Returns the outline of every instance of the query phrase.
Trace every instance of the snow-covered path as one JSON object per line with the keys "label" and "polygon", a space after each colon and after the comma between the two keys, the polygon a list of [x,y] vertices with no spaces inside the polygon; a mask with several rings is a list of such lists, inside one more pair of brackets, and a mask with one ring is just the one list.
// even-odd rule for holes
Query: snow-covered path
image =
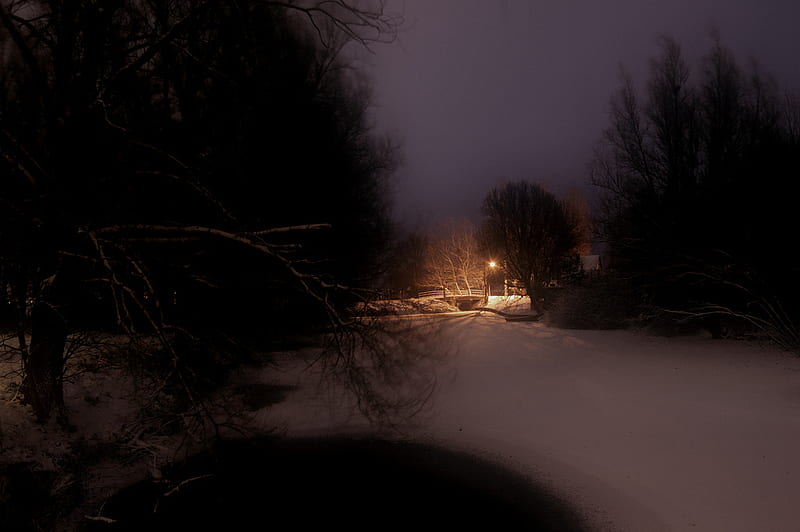
{"label": "snow-covered path", "polygon": [[[800,455],[800,358],[744,343],[703,338],[657,338],[626,331],[569,331],[550,328],[540,323],[510,323],[498,316],[487,313],[450,319],[441,340],[452,353],[440,368],[438,389],[413,436],[494,459],[547,483],[584,511],[598,530],[645,531],[800,531]],[[271,420],[284,418],[289,434],[307,433],[323,426],[330,412],[321,407],[325,402],[310,397],[278,406],[268,415]],[[339,421],[334,430],[346,428],[348,422]]]}

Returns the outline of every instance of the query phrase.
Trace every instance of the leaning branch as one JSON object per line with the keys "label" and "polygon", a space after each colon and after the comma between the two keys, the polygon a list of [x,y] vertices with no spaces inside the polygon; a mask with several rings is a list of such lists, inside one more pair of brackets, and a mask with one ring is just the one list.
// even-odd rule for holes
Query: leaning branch
{"label": "leaning branch", "polygon": [[324,229],[330,229],[333,227],[329,224],[307,224],[305,225],[287,226],[285,227],[275,228],[249,233],[250,235],[259,236],[270,234],[315,230]]}
{"label": "leaning branch", "polygon": [[[136,224],[110,226],[97,229],[92,232],[97,235],[121,235],[121,239],[127,239],[126,233],[135,238],[143,233],[150,234],[162,233],[173,237],[184,235],[188,236],[203,235],[217,238],[236,243],[259,252],[280,262],[286,270],[298,283],[306,294],[310,296],[322,305],[334,327],[344,327],[351,323],[344,320],[328,298],[328,292],[334,290],[348,290],[346,286],[328,282],[316,275],[305,273],[298,270],[293,262],[281,252],[281,246],[274,246],[251,234],[246,233],[240,234],[205,226],[179,226]],[[324,224],[314,224],[310,227],[324,226]]]}

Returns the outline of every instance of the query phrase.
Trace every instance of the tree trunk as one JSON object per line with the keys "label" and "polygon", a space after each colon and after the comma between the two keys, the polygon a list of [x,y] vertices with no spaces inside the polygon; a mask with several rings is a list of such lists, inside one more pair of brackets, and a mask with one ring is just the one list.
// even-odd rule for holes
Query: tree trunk
{"label": "tree trunk", "polygon": [[538,296],[538,291],[534,289],[534,284],[531,280],[524,284],[526,291],[530,299],[530,309],[540,315],[544,313],[544,310]]}
{"label": "tree trunk", "polygon": [[25,376],[23,387],[25,398],[31,405],[38,422],[43,423],[50,417],[53,407],[57,410],[59,424],[66,425],[66,421],[63,388],[64,352],[67,333],[66,323],[60,313],[47,303],[37,303],[31,314],[31,342],[29,352],[24,362]]}

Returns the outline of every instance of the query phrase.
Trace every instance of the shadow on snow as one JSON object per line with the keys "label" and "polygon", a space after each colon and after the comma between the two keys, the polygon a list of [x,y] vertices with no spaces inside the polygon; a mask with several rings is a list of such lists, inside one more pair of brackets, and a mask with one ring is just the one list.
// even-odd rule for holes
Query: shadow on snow
{"label": "shadow on snow", "polygon": [[486,526],[501,530],[522,527],[527,530],[580,531],[585,529],[574,510],[564,502],[522,476],[475,457],[421,444],[393,442],[375,439],[334,438],[329,439],[273,440],[225,442],[211,452],[195,456],[175,466],[164,475],[169,480],[139,482],[111,497],[102,508],[102,521],[86,521],[80,529],[85,532],[135,530],[266,530],[278,523],[289,524],[303,530],[319,526],[328,529],[361,530],[415,529],[421,525],[447,528]]}

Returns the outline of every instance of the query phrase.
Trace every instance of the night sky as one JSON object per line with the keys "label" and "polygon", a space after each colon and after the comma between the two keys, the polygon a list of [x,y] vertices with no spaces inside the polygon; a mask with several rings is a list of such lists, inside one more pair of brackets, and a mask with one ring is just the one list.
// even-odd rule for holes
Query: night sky
{"label": "night sky", "polygon": [[680,43],[696,74],[700,73],[697,63],[711,48],[711,29],[716,28],[724,44],[734,51],[741,67],[747,68],[754,57],[782,88],[800,92],[800,1],[789,0],[388,0],[388,10],[403,12],[406,26],[394,44],[373,46],[373,54],[362,58],[374,92],[375,130],[391,134],[403,144],[403,165],[395,178],[394,217],[408,228],[419,228],[446,217],[478,218],[482,199],[493,186],[506,180],[527,179],[543,184],[558,195],[573,185],[592,193],[587,183],[591,152],[607,124],[609,99],[618,86],[621,65],[642,82],[649,72],[648,59],[658,54],[658,35],[670,35]]}

